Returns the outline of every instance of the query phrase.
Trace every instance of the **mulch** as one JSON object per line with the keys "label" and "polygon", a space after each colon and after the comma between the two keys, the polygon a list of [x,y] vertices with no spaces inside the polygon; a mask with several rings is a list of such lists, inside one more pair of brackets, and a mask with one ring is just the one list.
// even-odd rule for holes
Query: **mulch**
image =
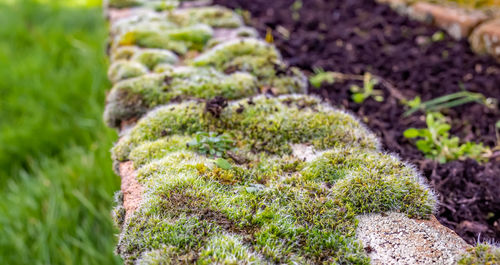
{"label": "mulch", "polygon": [[[214,0],[217,4],[250,11],[252,18],[252,26],[256,27],[263,36],[271,29],[276,45],[290,65],[297,66],[310,73],[317,67],[326,70],[358,75],[369,72],[382,78],[395,88],[381,84],[376,87],[384,92],[384,102],[377,102],[371,98],[358,105],[351,100],[350,85],[355,84],[361,85],[359,81],[338,81],[331,85],[325,84],[318,89],[310,88],[310,93],[321,95],[336,105],[358,115],[381,138],[385,149],[397,153],[404,159],[416,165],[427,179],[440,198],[440,208],[436,216],[441,223],[454,230],[469,243],[489,239],[500,240],[500,160],[496,158],[482,164],[473,160],[457,161],[441,164],[425,158],[412,141],[403,137],[403,131],[410,127],[425,128],[425,118],[422,112],[406,117],[402,115],[407,109],[400,101],[401,97],[411,99],[418,95],[423,101],[466,89],[472,92],[477,92],[500,101],[500,65],[491,58],[474,54],[466,41],[456,41],[447,35],[440,41],[428,41],[439,29],[401,16],[385,5],[378,4],[371,0],[304,0],[301,8],[291,0]],[[497,136],[495,132],[495,124],[500,118],[498,103],[496,111],[475,102],[442,111],[450,119],[452,126],[451,133],[466,141],[481,142],[490,147],[497,145]]]}

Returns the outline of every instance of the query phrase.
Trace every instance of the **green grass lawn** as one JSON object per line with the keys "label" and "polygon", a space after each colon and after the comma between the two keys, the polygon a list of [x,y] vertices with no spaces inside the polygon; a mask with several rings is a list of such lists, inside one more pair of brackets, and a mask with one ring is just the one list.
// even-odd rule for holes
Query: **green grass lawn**
{"label": "green grass lawn", "polygon": [[110,86],[105,76],[107,65],[105,51],[107,29],[99,4],[81,5],[82,1],[60,1],[56,3],[48,1],[38,4],[32,1],[0,0],[0,221],[0,264],[120,264],[120,259],[114,255],[115,231],[110,216],[113,192],[119,189],[119,178],[113,174],[109,151],[117,134],[106,128],[102,121],[105,92]]}

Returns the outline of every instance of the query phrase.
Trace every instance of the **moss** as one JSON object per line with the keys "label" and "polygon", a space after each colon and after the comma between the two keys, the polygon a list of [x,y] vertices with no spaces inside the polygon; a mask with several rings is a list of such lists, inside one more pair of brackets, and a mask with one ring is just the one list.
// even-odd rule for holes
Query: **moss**
{"label": "moss", "polygon": [[468,249],[466,254],[463,255],[458,262],[459,265],[487,265],[500,264],[500,248],[484,243],[480,243],[476,247]]}
{"label": "moss", "polygon": [[231,31],[226,31],[224,35],[218,36],[216,38],[212,38],[206,45],[206,49],[209,49],[214,47],[226,41],[234,39],[249,38],[258,38],[259,34],[258,33],[254,28],[243,26],[238,28],[230,30]]}
{"label": "moss", "polygon": [[137,47],[133,46],[123,46],[125,47],[120,47],[113,51],[110,57],[112,62],[119,60],[130,60],[135,53],[136,53],[141,50]]}
{"label": "moss", "polygon": [[253,95],[258,93],[257,83],[254,77],[246,73],[237,72],[229,75],[224,74],[215,70],[208,68],[199,69],[191,67],[177,67],[170,70],[166,68],[164,73],[146,75],[133,79],[118,83],[113,87],[107,98],[108,102],[105,112],[105,119],[109,126],[115,127],[119,125],[121,121],[140,116],[145,113],[150,109],[158,105],[167,103],[174,99],[199,98],[203,98],[207,99],[217,96],[221,96],[228,99],[235,99]]}
{"label": "moss", "polygon": [[148,67],[148,69],[152,70],[159,64],[170,64],[172,65],[178,62],[178,57],[173,53],[167,50],[157,49],[143,49],[136,52],[131,58],[132,61],[136,61]]}
{"label": "moss", "polygon": [[181,216],[173,220],[165,216],[155,215],[139,218],[133,217],[125,225],[119,240],[119,246],[116,252],[123,256],[126,264],[140,257],[143,252],[154,249],[158,249],[165,245],[171,246],[170,253],[173,257],[187,255],[190,251],[199,249],[203,244],[206,237],[214,232],[214,227],[209,223],[194,217]]}
{"label": "moss", "polygon": [[148,73],[148,68],[142,64],[137,62],[132,61],[118,60],[111,64],[108,71],[108,76],[109,80],[115,83],[119,81],[131,78],[140,76]]}
{"label": "moss", "polygon": [[114,194],[115,207],[112,211],[112,217],[116,227],[121,228],[125,219],[126,210],[123,206],[123,194],[120,190]]}
{"label": "moss", "polygon": [[109,2],[109,6],[115,8],[125,8],[130,7],[141,6],[151,8],[158,11],[163,10],[170,10],[178,6],[180,1],[178,0],[110,0]]}
{"label": "moss", "polygon": [[[203,107],[189,102],[172,105],[159,109],[142,121],[124,138],[129,140],[123,147],[133,149],[130,157],[138,167],[138,179],[146,191],[141,209],[136,215],[137,222],[159,214],[163,219],[202,220],[214,228],[201,237],[201,243],[189,251],[199,254],[192,262],[202,264],[223,260],[244,259],[248,257],[259,258],[259,263],[342,264],[368,264],[369,260],[365,254],[362,246],[355,238],[356,214],[390,211],[406,212],[409,216],[425,217],[432,213],[434,206],[434,198],[427,188],[421,183],[415,170],[391,155],[378,152],[376,140],[348,115],[321,104],[316,98],[305,96],[285,96],[278,98],[268,98],[262,96],[249,100],[234,102],[224,110],[218,120],[201,113]],[[245,147],[255,136],[247,134],[239,140],[243,141],[238,153],[245,155],[247,162],[240,164],[230,157],[231,169],[222,169],[216,165],[215,160],[187,150],[183,143],[189,141],[193,133],[210,126],[209,120],[219,128],[227,133],[247,130],[251,132],[253,124],[271,124],[267,121],[280,120],[280,130],[272,132],[275,138],[284,138],[284,142],[312,143],[315,136],[326,139],[331,139],[332,143],[321,141],[315,147],[332,148],[309,162],[299,160],[280,151],[274,152]],[[239,240],[225,245],[216,240],[223,234]],[[355,140],[352,135],[347,139],[338,138],[340,131],[352,133],[362,137]],[[169,240],[162,239],[156,245],[180,248]],[[164,128],[160,124],[168,125],[168,132],[159,137],[154,131]],[[140,136],[145,142],[135,149],[134,136]],[[327,135],[334,125],[341,128],[335,131],[335,141]],[[128,237],[131,242],[142,241],[138,234]],[[299,119],[320,113],[320,117]],[[286,112],[289,116],[278,118]],[[146,244],[150,250],[157,248]],[[132,228],[125,227],[125,234]],[[317,125],[325,130],[318,130]],[[339,119],[343,122],[333,122]]]}
{"label": "moss", "polygon": [[116,36],[123,34],[129,31],[154,29],[160,31],[171,30],[181,27],[185,27],[202,24],[215,28],[238,28],[243,26],[239,15],[227,8],[215,6],[209,7],[198,7],[181,9],[170,12],[160,13],[149,11],[138,11],[139,15],[127,17],[114,22],[111,26],[111,35]]}
{"label": "moss", "polygon": [[290,143],[309,143],[320,149],[330,148],[339,145],[354,145],[374,149],[378,148],[379,143],[375,136],[369,132],[354,118],[350,115],[340,111],[332,109],[327,104],[321,104],[319,99],[309,96],[285,96],[274,98],[260,96],[250,100],[235,101],[222,111],[220,118],[216,118],[210,114],[204,112],[204,106],[192,101],[160,108],[141,120],[133,130],[118,143],[114,150],[114,157],[120,160],[126,160],[130,151],[142,142],[155,140],[165,136],[165,129],[168,129],[168,134],[178,134],[191,135],[199,131],[211,131],[230,135],[238,148],[245,150],[264,151],[275,154],[289,154],[291,150]]}
{"label": "moss", "polygon": [[[137,262],[138,265],[157,265],[180,264],[190,264],[187,262],[189,258],[186,259],[186,262],[182,263],[182,258],[180,258],[176,247],[163,245],[160,248],[144,252],[141,257]],[[178,261],[177,263],[173,261]]]}
{"label": "moss", "polygon": [[373,212],[396,211],[405,213],[411,217],[426,218],[435,211],[435,199],[433,195],[421,182],[418,174],[414,168],[402,162],[392,155],[365,150],[364,152],[347,148],[338,148],[324,153],[302,170],[302,174],[306,179],[316,181],[325,181],[333,186],[332,192],[336,198],[348,207],[353,209],[358,214]]}
{"label": "moss", "polygon": [[235,28],[239,27],[243,25],[242,18],[233,11],[227,8],[219,6],[211,6],[207,7],[200,7],[181,9],[175,11],[169,14],[168,19],[173,22],[180,26],[184,26],[191,25],[198,23],[205,24],[215,28]]}
{"label": "moss", "polygon": [[125,46],[136,45],[145,48],[159,48],[173,51],[179,54],[184,54],[189,50],[201,50],[212,36],[213,32],[212,28],[206,25],[200,24],[191,26],[166,30],[156,29],[158,28],[141,29],[137,29],[129,31],[119,36],[115,41],[117,46]]}
{"label": "moss", "polygon": [[165,138],[152,142],[146,142],[133,149],[130,155],[130,158],[134,163],[135,168],[138,168],[152,161],[163,157],[169,153],[182,150],[187,149],[187,144],[192,138],[190,137],[174,135],[175,136]]}
{"label": "moss", "polygon": [[161,63],[161,64],[156,65],[153,71],[155,73],[172,72],[174,71],[175,67],[170,64],[165,64]]}
{"label": "moss", "polygon": [[157,30],[169,30],[173,29],[178,28],[178,25],[173,22],[169,21],[163,13],[159,13],[150,11],[137,11],[138,15],[126,17],[118,20],[113,23],[110,28],[110,36],[118,36],[123,34],[129,31],[154,29]]}
{"label": "moss", "polygon": [[248,72],[256,76],[260,82],[260,85],[266,87],[275,87],[277,88],[284,87],[297,93],[302,92],[307,85],[306,80],[302,73],[294,68],[288,68],[282,61],[281,56],[274,46],[258,39],[248,38],[240,38],[223,42],[213,47],[196,58],[192,61],[192,65],[197,66],[210,66],[224,72],[239,71],[243,71]]}
{"label": "moss", "polygon": [[238,236],[226,234],[216,235],[210,239],[201,251],[197,264],[203,265],[214,264],[270,264],[254,253],[242,242],[242,238]]}
{"label": "moss", "polygon": [[[140,212],[135,214],[138,221],[159,215],[172,220],[204,220],[213,229],[199,238],[204,242],[189,250],[199,255],[191,263],[203,264],[220,260],[251,257],[259,258],[259,262],[312,264],[331,263],[368,264],[368,259],[355,237],[356,221],[355,216],[362,213],[395,210],[404,212],[411,216],[426,217],[433,211],[434,199],[425,186],[421,185],[416,171],[393,156],[355,146],[338,148],[325,152],[311,162],[300,162],[292,157],[276,156],[265,152],[248,157],[251,162],[241,165],[228,158],[233,166],[228,170],[217,167],[214,160],[192,152],[183,147],[174,152],[174,146],[183,144],[172,140],[177,137],[174,129],[169,136],[156,142],[148,142],[136,149],[142,149],[138,157],[142,157],[137,178],[145,188],[146,192]],[[240,240],[226,245],[216,241],[222,233]],[[129,245],[136,245],[144,239],[134,233],[128,239]],[[169,239],[161,239],[156,245],[180,248]],[[156,145],[153,150],[173,150],[161,151],[161,155],[143,156],[146,150]],[[305,100],[300,103],[310,107],[314,106],[314,101]],[[181,142],[189,141],[183,136]],[[151,249],[156,248],[146,244]]]}

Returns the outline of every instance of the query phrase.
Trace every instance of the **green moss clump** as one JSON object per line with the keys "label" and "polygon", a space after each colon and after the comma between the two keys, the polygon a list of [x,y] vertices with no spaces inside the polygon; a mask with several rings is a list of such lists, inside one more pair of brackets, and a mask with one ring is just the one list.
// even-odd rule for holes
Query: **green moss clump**
{"label": "green moss clump", "polygon": [[130,60],[134,54],[141,50],[137,47],[133,46],[122,46],[124,47],[120,47],[115,50],[113,50],[110,56],[112,62],[119,60]]}
{"label": "green moss clump", "polygon": [[121,227],[122,226],[125,219],[126,210],[123,206],[123,195],[122,191],[119,191],[114,194],[115,207],[112,211],[112,217],[114,222],[117,227]]}
{"label": "green moss clump", "polygon": [[373,212],[396,211],[403,212],[411,217],[426,218],[435,211],[435,197],[426,187],[421,185],[419,175],[413,167],[407,165],[391,155],[366,150],[362,152],[358,150],[346,148],[338,148],[324,153],[300,172],[307,179],[315,181],[324,181],[333,186],[332,192],[336,198],[349,208],[354,209],[357,214]]}
{"label": "green moss clump", "polygon": [[112,23],[110,30],[110,36],[118,36],[123,34],[129,31],[154,29],[157,30],[169,30],[173,29],[178,28],[177,24],[168,20],[165,14],[149,11],[137,11],[140,13],[138,15],[122,18]]}
{"label": "green moss clump", "polygon": [[179,255],[177,250],[175,247],[171,246],[162,245],[160,248],[144,252],[141,257],[136,263],[139,265],[156,265],[179,264],[190,264],[187,262],[193,259],[193,258],[186,257],[183,261]]}
{"label": "green moss clump", "polygon": [[113,87],[107,99],[108,101],[104,115],[106,123],[113,128],[119,126],[122,121],[132,118],[139,117],[155,106],[167,103],[173,99],[200,98],[208,99],[217,96],[221,96],[228,99],[235,99],[258,94],[258,88],[257,83],[254,77],[247,73],[237,72],[227,75],[213,69],[209,68],[177,67],[160,74],[150,74],[118,83]]}
{"label": "green moss clump", "polygon": [[195,24],[200,23],[208,25],[215,28],[235,28],[243,26],[242,18],[237,14],[233,11],[227,8],[219,6],[211,6],[207,7],[200,7],[181,9],[175,11],[169,14],[168,19],[173,22],[180,26],[186,26]]}
{"label": "green moss clump", "polygon": [[476,247],[468,249],[466,254],[464,254],[458,262],[459,265],[487,265],[500,264],[500,248],[484,243],[480,243]]}
{"label": "green moss clump", "polygon": [[184,54],[189,50],[201,50],[210,38],[212,38],[213,32],[212,28],[203,24],[198,24],[196,25],[179,28],[164,30],[154,28],[146,29],[137,29],[129,31],[117,37],[115,41],[115,45],[120,46],[127,46],[134,45],[145,48],[157,48],[170,50],[179,54]]}
{"label": "green moss clump", "polygon": [[266,87],[278,88],[283,87],[294,90],[295,93],[303,92],[307,85],[304,75],[298,70],[294,68],[288,68],[282,61],[281,56],[274,46],[261,40],[250,38],[239,38],[226,41],[215,46],[194,59],[191,64],[195,66],[205,66],[214,67],[219,70],[224,72],[239,71],[249,72],[257,77],[261,86]]}
{"label": "green moss clump", "polygon": [[275,154],[291,154],[290,144],[297,143],[309,143],[319,149],[330,148],[339,145],[353,145],[373,149],[377,149],[379,145],[377,138],[365,129],[362,124],[349,114],[333,109],[316,98],[309,96],[284,96],[273,98],[259,96],[251,100],[242,100],[233,102],[222,111],[219,118],[205,112],[203,104],[195,102],[188,102],[159,108],[143,119],[116,145],[113,152],[116,159],[122,161],[128,159],[128,155],[131,150],[143,142],[155,140],[169,134],[191,135],[200,131],[209,131],[228,134],[234,141],[237,147],[243,150],[263,151]]}
{"label": "green moss clump", "polygon": [[133,149],[133,150],[130,154],[130,158],[134,163],[134,168],[139,168],[144,165],[154,160],[162,158],[168,154],[173,152],[182,150],[187,149],[187,143],[193,139],[191,137],[175,135],[170,137],[163,138],[153,142],[146,142]]}
{"label": "green moss clump", "polygon": [[170,64],[172,65],[178,62],[179,58],[173,53],[171,51],[159,49],[143,49],[136,52],[131,58],[132,61],[136,61],[143,64],[151,70],[152,70],[159,64]]}
{"label": "green moss clump", "polygon": [[[169,152],[161,158],[151,161],[138,170],[138,178],[146,190],[145,200],[136,218],[140,220],[159,215],[171,220],[186,219],[202,220],[214,227],[209,233],[200,237],[203,243],[190,251],[200,255],[191,263],[204,264],[209,261],[251,257],[259,258],[260,262],[314,264],[330,263],[351,264],[369,264],[369,260],[355,237],[356,221],[355,216],[360,213],[398,210],[416,216],[425,217],[431,213],[431,209],[421,208],[417,215],[407,209],[417,209],[422,200],[409,200],[403,196],[392,196],[401,193],[418,194],[430,202],[433,198],[424,186],[420,186],[417,176],[411,175],[414,170],[392,156],[368,153],[373,159],[364,165],[354,162],[337,165],[346,172],[332,185],[325,185],[324,179],[333,179],[328,176],[313,179],[301,173],[322,162],[328,166],[332,163],[320,158],[300,166],[288,167],[290,161],[267,155],[261,156],[261,162],[248,164],[243,166],[232,163],[232,168],[228,170],[218,168],[212,160],[189,151]],[[351,191],[352,196],[337,196],[347,186],[343,180],[349,181],[359,168],[365,166],[374,169],[358,179],[368,178],[367,188]],[[230,236],[244,239],[245,244],[255,251],[255,255],[247,256],[248,251],[240,252],[240,243],[217,244],[221,249],[213,249],[212,241],[220,237],[221,231]],[[326,152],[322,155],[334,160],[333,154],[354,156],[364,153],[367,149],[345,148]],[[128,234],[127,239],[121,248],[127,249],[131,246],[143,245],[141,236]],[[167,244],[179,248],[168,239],[155,242],[161,246]],[[390,198],[391,207],[378,206],[387,202],[378,198]],[[376,201],[366,206],[359,205],[360,197],[365,198],[365,202]],[[359,161],[363,160],[363,155],[358,155]],[[401,186],[402,182],[413,183]],[[381,160],[383,165],[376,166]],[[374,178],[382,180],[373,182]]]}
{"label": "green moss clump", "polygon": [[221,235],[216,235],[210,239],[201,251],[199,259],[197,260],[197,264],[201,265],[216,264],[270,264],[254,253],[244,244],[242,238],[238,236],[227,234],[223,234]]}
{"label": "green moss clump", "polygon": [[176,67],[170,64],[165,64],[161,63],[161,64],[156,65],[154,69],[153,70],[154,73],[160,73],[169,72],[173,72],[175,68]]}
{"label": "green moss clump", "polygon": [[109,6],[115,8],[125,8],[139,6],[148,7],[158,11],[165,10],[170,10],[178,6],[180,1],[178,0],[110,0],[109,2]]}
{"label": "green moss clump", "polygon": [[[161,253],[168,257],[170,263],[177,263],[184,257],[193,257],[188,264],[207,264],[221,262],[243,261],[260,263],[331,264],[369,264],[369,260],[355,234],[357,224],[356,216],[360,214],[393,211],[403,212],[412,217],[426,218],[435,210],[435,200],[432,193],[422,184],[416,171],[395,157],[378,151],[378,140],[350,115],[331,108],[314,97],[289,95],[275,98],[262,96],[232,102],[216,117],[204,111],[204,106],[194,102],[187,102],[161,107],[144,118],[122,138],[113,151],[116,160],[132,160],[137,170],[137,178],[145,190],[140,208],[123,228],[119,249],[123,257],[130,262],[136,261],[140,253],[147,252],[140,260],[159,258]],[[231,166],[221,168],[216,160],[194,152],[185,146],[200,131],[223,132],[230,135],[237,148],[234,153],[225,157]],[[181,239],[192,238],[181,229],[158,222],[174,223],[178,221],[203,223],[197,244]],[[320,153],[316,158],[304,161],[291,154],[291,143],[312,145]],[[146,241],[140,231],[154,235],[159,234],[156,239]],[[157,229],[169,227],[166,232]]]}
{"label": "green moss clump", "polygon": [[[178,257],[188,255],[191,251],[199,249],[204,243],[207,237],[216,231],[214,226],[205,220],[201,220],[195,217],[180,216],[174,220],[166,216],[158,215],[153,215],[145,217],[139,218],[135,216],[130,219],[124,226],[123,231],[119,239],[119,245],[116,252],[124,257],[126,261],[136,260],[144,252],[154,249],[158,249],[165,245],[172,246],[169,250],[170,255]],[[130,262],[125,263],[130,265]]]}
{"label": "green moss clump", "polygon": [[110,81],[114,83],[127,79],[140,76],[149,73],[148,68],[139,62],[122,60],[118,60],[111,64],[108,71],[108,77]]}

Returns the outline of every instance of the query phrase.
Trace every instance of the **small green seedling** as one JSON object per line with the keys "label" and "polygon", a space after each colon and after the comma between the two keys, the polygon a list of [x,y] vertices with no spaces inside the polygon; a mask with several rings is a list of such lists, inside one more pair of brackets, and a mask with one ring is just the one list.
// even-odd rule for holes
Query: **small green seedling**
{"label": "small green seedling", "polygon": [[418,96],[412,100],[403,103],[409,106],[411,108],[403,114],[406,117],[420,110],[425,113],[430,112],[438,112],[443,109],[450,108],[462,105],[468,103],[472,102],[476,102],[484,105],[490,108],[494,108],[496,104],[493,99],[486,97],[480,93],[474,93],[467,91],[458,92],[446,95],[424,102],[422,102]]}
{"label": "small green seedling", "polygon": [[440,31],[438,31],[434,33],[431,38],[432,41],[435,42],[443,41],[445,37],[445,36],[444,32]]}
{"label": "small green seedling", "polygon": [[226,151],[232,149],[233,142],[228,136],[224,135],[218,135],[214,132],[208,132],[210,133],[202,132],[197,132],[194,139],[187,144],[188,147],[195,150],[201,154],[213,156],[220,157],[224,155]]}
{"label": "small green seedling", "polygon": [[335,74],[332,72],[325,72],[323,69],[319,68],[315,68],[314,71],[314,75],[310,76],[309,81],[314,88],[320,88],[323,83],[332,84],[335,82]]}
{"label": "small green seedling", "polygon": [[404,131],[404,136],[407,138],[420,138],[416,143],[417,148],[424,153],[426,157],[439,161],[440,163],[444,163],[455,160],[461,160],[467,158],[471,158],[479,161],[483,161],[487,159],[487,154],[490,151],[488,147],[484,147],[482,143],[478,144],[471,142],[467,142],[461,145],[458,137],[450,137],[449,132],[451,126],[447,123],[445,117],[440,113],[432,112],[427,114],[426,119],[427,128],[422,129],[410,128]]}
{"label": "small green seedling", "polygon": [[217,158],[215,161],[215,163],[219,168],[223,169],[228,170],[232,168],[232,165],[225,159],[221,158]]}
{"label": "small green seedling", "polygon": [[384,100],[383,93],[381,90],[374,89],[375,85],[379,84],[378,83],[378,80],[372,76],[373,75],[368,72],[367,71],[364,75],[363,82],[363,88],[360,87],[356,85],[352,85],[350,89],[350,90],[353,94],[352,99],[354,102],[359,104],[364,102],[367,98],[373,97],[374,100],[378,102],[382,102]]}
{"label": "small green seedling", "polygon": [[291,6],[290,8],[292,12],[292,18],[295,22],[296,21],[300,20],[300,16],[299,11],[301,10],[303,6],[303,2],[300,0],[296,0]]}

